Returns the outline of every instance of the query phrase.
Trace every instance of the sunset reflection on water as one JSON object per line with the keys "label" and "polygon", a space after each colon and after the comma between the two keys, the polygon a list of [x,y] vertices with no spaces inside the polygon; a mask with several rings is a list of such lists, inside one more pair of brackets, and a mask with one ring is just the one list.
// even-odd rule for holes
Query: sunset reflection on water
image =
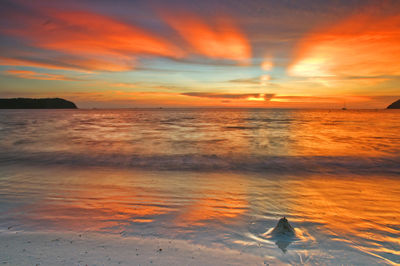
{"label": "sunset reflection on water", "polygon": [[294,216],[300,216],[300,219],[311,222],[318,225],[315,230],[326,232],[332,240],[347,244],[366,253],[382,258],[387,254],[392,254],[399,259],[400,253],[400,219],[400,180],[396,178],[368,177],[353,176],[346,178],[334,178],[317,176],[293,183],[296,187],[295,200],[292,207]]}
{"label": "sunset reflection on water", "polygon": [[[185,239],[206,245],[216,243],[261,255],[274,254],[291,264],[316,258],[343,257],[346,262],[356,255],[379,262],[400,263],[400,218],[399,139],[400,116],[394,111],[351,111],[347,112],[323,110],[128,110],[80,110],[75,111],[33,111],[29,113],[11,111],[0,114],[0,149],[0,230],[43,231],[99,232],[127,236],[134,235],[175,239]],[[297,237],[289,241],[271,240],[267,234],[284,215],[296,229]],[[371,123],[377,127],[375,131],[370,129]]]}
{"label": "sunset reflection on water", "polygon": [[[0,125],[4,129],[0,133],[2,137],[1,148],[9,153],[13,152],[36,153],[50,153],[53,158],[64,155],[79,156],[96,160],[122,160],[115,163],[121,164],[128,160],[130,156],[180,155],[191,155],[239,156],[243,155],[260,156],[393,156],[400,152],[398,132],[400,128],[400,117],[396,111],[353,110],[344,112],[339,110],[260,110],[244,109],[220,110],[173,109],[164,111],[140,110],[86,110],[49,112],[45,111],[33,111],[29,113],[12,112],[0,114]],[[370,129],[374,124],[374,130]]]}
{"label": "sunset reflection on water", "polygon": [[[173,176],[167,172],[165,178],[163,173],[155,173],[123,171],[112,171],[105,169],[93,169],[89,171],[67,171],[67,176],[61,176],[57,173],[45,174],[51,177],[45,181],[42,175],[31,177],[29,186],[19,187],[20,182],[13,183],[13,188],[21,193],[27,192],[28,198],[33,187],[38,198],[33,204],[26,202],[16,212],[16,216],[25,221],[28,226],[37,227],[45,229],[80,230],[120,232],[138,224],[167,222],[178,228],[202,226],[219,221],[223,223],[233,222],[236,217],[242,215],[248,208],[245,191],[245,180],[238,182],[231,178],[213,174],[208,177],[179,175]],[[56,177],[58,182],[53,182]],[[47,184],[44,189],[43,184]]]}
{"label": "sunset reflection on water", "polygon": [[[160,235],[166,237],[182,237],[197,240],[204,238],[212,238],[216,241],[220,241],[229,235],[229,243],[262,243],[263,234],[275,225],[279,217],[286,216],[296,226],[299,239],[288,246],[297,249],[304,240],[312,246],[320,242],[337,242],[371,255],[384,258],[388,253],[390,259],[399,259],[399,243],[400,192],[400,181],[395,178],[350,176],[345,178],[331,175],[321,176],[316,175],[299,177],[277,175],[209,173],[142,172],[96,168],[87,171],[58,168],[50,172],[42,170],[29,177],[29,184],[21,185],[18,175],[13,177],[7,190],[2,189],[2,195],[7,194],[6,200],[13,200],[19,207],[9,211],[6,220],[3,214],[1,221],[1,226],[17,225],[19,229],[30,230],[96,231],[134,235]],[[251,221],[256,221],[258,225],[250,230]],[[247,238],[249,229],[254,237]],[[29,200],[34,194],[36,201]]]}

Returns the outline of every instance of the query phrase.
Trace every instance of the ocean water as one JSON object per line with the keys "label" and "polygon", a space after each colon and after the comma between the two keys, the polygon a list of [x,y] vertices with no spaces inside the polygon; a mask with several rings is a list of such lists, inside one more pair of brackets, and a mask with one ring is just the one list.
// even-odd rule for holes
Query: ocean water
{"label": "ocean water", "polygon": [[[294,110],[215,109],[135,109],[131,110],[0,110],[0,230],[98,232],[109,234],[185,239],[194,243],[231,248],[292,264],[400,264],[400,112],[395,110]],[[296,237],[279,239],[272,237],[268,233],[284,215],[296,229]]]}

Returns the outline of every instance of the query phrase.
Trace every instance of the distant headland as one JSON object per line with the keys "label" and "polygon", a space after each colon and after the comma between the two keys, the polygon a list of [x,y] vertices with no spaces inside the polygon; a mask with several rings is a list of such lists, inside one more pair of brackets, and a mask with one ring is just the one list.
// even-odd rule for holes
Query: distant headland
{"label": "distant headland", "polygon": [[41,98],[37,99],[31,98],[9,98],[7,99],[0,99],[0,109],[77,109],[77,106],[72,102],[64,99],[58,98]]}
{"label": "distant headland", "polygon": [[400,99],[396,101],[391,104],[386,108],[388,109],[400,109]]}

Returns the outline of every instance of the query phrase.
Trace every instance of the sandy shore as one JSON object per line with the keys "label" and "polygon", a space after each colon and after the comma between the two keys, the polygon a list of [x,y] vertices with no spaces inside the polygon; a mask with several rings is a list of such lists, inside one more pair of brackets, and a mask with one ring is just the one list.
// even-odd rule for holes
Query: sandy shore
{"label": "sandy shore", "polygon": [[124,237],[117,235],[107,235],[91,233],[78,234],[68,233],[26,232],[14,232],[9,231],[0,233],[0,264],[5,265],[262,265],[275,264],[274,259],[268,259],[217,246],[208,247],[192,244],[187,241],[150,238]]}

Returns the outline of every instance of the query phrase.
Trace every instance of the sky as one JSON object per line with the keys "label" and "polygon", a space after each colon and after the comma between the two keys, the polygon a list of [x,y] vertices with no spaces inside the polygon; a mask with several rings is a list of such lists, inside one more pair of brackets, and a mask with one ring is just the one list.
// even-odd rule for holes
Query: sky
{"label": "sky", "polygon": [[73,101],[81,108],[203,107],[305,108],[373,108],[383,108],[400,98],[400,1],[336,0],[329,1],[315,0],[210,0],[194,1],[172,0],[123,0],[105,1],[72,0],[66,1],[42,0],[1,0],[0,5],[0,97],[60,97]]}

